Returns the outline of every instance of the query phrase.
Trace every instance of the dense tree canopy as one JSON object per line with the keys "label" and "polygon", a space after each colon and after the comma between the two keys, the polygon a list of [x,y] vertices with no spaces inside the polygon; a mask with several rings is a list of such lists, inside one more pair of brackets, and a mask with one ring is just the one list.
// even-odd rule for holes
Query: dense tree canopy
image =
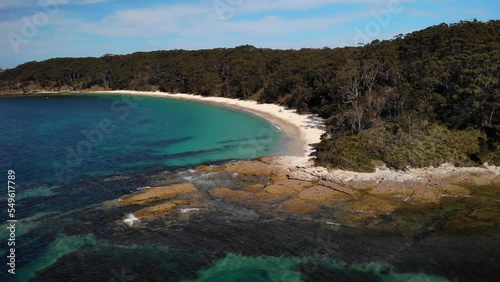
{"label": "dense tree canopy", "polygon": [[380,160],[395,168],[427,166],[449,162],[459,165],[472,165],[486,162],[500,164],[500,21],[479,22],[474,20],[449,25],[442,24],[385,41],[374,41],[370,44],[358,47],[288,50],[259,49],[248,45],[234,48],[192,51],[177,50],[133,53],[129,55],[105,55],[99,58],[58,58],[40,62],[30,62],[0,73],[0,89],[7,91],[20,91],[29,92],[35,89],[101,89],[161,90],[175,93],[179,92],[257,100],[262,102],[283,104],[300,112],[316,113],[326,119],[327,133],[318,147],[317,163],[341,168],[368,171],[373,169],[373,160]]}

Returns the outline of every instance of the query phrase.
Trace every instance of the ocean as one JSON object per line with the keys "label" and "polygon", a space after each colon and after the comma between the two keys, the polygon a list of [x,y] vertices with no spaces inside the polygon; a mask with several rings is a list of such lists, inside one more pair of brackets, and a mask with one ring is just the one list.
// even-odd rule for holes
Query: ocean
{"label": "ocean", "polygon": [[[214,164],[227,161],[246,159],[283,153],[281,145],[286,141],[280,130],[261,118],[236,110],[217,106],[174,99],[120,95],[104,95],[89,94],[25,97],[10,97],[0,99],[0,171],[14,170],[16,175],[16,219],[21,220],[17,232],[19,259],[16,267],[20,273],[30,272],[30,265],[38,261],[37,265],[45,265],[44,258],[61,233],[57,230],[47,230],[45,225],[39,226],[38,219],[46,215],[54,216],[72,212],[129,193],[142,185],[144,175],[165,171],[181,170],[203,164]],[[95,186],[101,179],[128,177],[127,183],[104,182],[108,185]],[[50,255],[50,261],[54,261],[59,255]],[[79,244],[68,243],[68,249]]]}

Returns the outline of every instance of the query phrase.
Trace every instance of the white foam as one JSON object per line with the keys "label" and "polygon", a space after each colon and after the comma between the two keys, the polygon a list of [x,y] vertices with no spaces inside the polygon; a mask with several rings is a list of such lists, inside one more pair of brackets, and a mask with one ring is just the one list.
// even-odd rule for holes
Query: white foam
{"label": "white foam", "polygon": [[125,219],[122,221],[130,227],[132,227],[135,221],[139,222],[140,220],[136,217],[135,216],[135,215],[131,213],[132,214],[127,214]]}
{"label": "white foam", "polygon": [[189,170],[182,171],[178,173],[180,175],[188,173],[193,173],[197,171],[193,169],[187,169]]}
{"label": "white foam", "polygon": [[185,208],[183,209],[179,209],[179,212],[182,213],[187,213],[193,211],[198,211],[202,209],[198,208]]}
{"label": "white foam", "polygon": [[150,186],[146,186],[137,188],[135,189],[139,191],[141,190],[145,190],[151,188]]}

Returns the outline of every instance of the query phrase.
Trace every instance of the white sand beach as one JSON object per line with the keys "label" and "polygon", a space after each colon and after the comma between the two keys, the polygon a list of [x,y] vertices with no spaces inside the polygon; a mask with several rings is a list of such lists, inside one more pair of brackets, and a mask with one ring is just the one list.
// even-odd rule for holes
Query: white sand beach
{"label": "white sand beach", "polygon": [[290,137],[291,143],[290,148],[295,154],[286,159],[293,165],[310,165],[309,159],[315,151],[315,145],[320,142],[321,135],[325,132],[323,122],[317,115],[302,115],[293,110],[286,109],[285,107],[273,104],[260,104],[254,101],[236,99],[219,97],[205,97],[197,95],[180,93],[174,94],[162,92],[147,92],[124,90],[116,90],[112,91],[94,91],[90,93],[130,94],[133,95],[140,95],[189,100],[201,102],[218,104],[246,111],[254,114],[266,119],[274,124]]}

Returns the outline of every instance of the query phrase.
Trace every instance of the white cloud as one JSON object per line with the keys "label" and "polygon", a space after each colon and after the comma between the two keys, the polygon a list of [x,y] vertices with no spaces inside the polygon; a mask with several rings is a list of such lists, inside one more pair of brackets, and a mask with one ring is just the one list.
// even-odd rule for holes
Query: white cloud
{"label": "white cloud", "polygon": [[159,36],[168,33],[177,32],[193,24],[196,24],[206,18],[210,11],[207,7],[180,5],[169,6],[141,9],[121,10],[96,22],[88,22],[80,20],[75,21],[69,20],[66,22],[72,24],[78,30],[86,33],[114,37],[123,37],[127,38],[134,37],[138,37]]}
{"label": "white cloud", "polygon": [[[221,21],[216,16],[216,11],[212,5],[199,4],[190,6],[184,5],[175,5],[141,9],[121,10],[97,22],[73,21],[67,22],[79,31],[92,34],[111,37],[128,38],[137,37],[141,38],[162,36],[172,34],[183,36],[192,36],[201,38],[216,37],[221,34],[240,33],[247,35],[257,35],[268,36],[325,30],[337,24],[371,17],[369,10],[352,12],[339,14],[333,13],[327,16],[295,18],[292,19],[270,15],[251,20],[243,20]],[[304,8],[307,1],[299,0],[294,0],[295,4]],[[329,1],[314,1],[316,5]],[[276,4],[273,9],[277,8]]]}
{"label": "white cloud", "polygon": [[0,4],[0,8],[4,9],[16,7],[37,7],[57,5],[84,5],[110,1],[108,0],[1,0]]}
{"label": "white cloud", "polygon": [[[348,5],[358,4],[374,6],[386,6],[390,3],[398,3],[413,2],[417,0],[252,0],[240,0],[236,1],[224,0],[214,0],[214,6],[227,7],[225,8],[231,7],[239,13],[254,12],[283,11],[289,11],[311,9],[320,8],[328,5],[337,4],[350,4]],[[221,3],[224,5],[217,5],[217,3]]]}
{"label": "white cloud", "polygon": [[434,12],[432,11],[421,10],[413,9],[406,9],[406,12],[411,15],[416,17],[423,18],[431,18],[438,19],[440,16]]}

